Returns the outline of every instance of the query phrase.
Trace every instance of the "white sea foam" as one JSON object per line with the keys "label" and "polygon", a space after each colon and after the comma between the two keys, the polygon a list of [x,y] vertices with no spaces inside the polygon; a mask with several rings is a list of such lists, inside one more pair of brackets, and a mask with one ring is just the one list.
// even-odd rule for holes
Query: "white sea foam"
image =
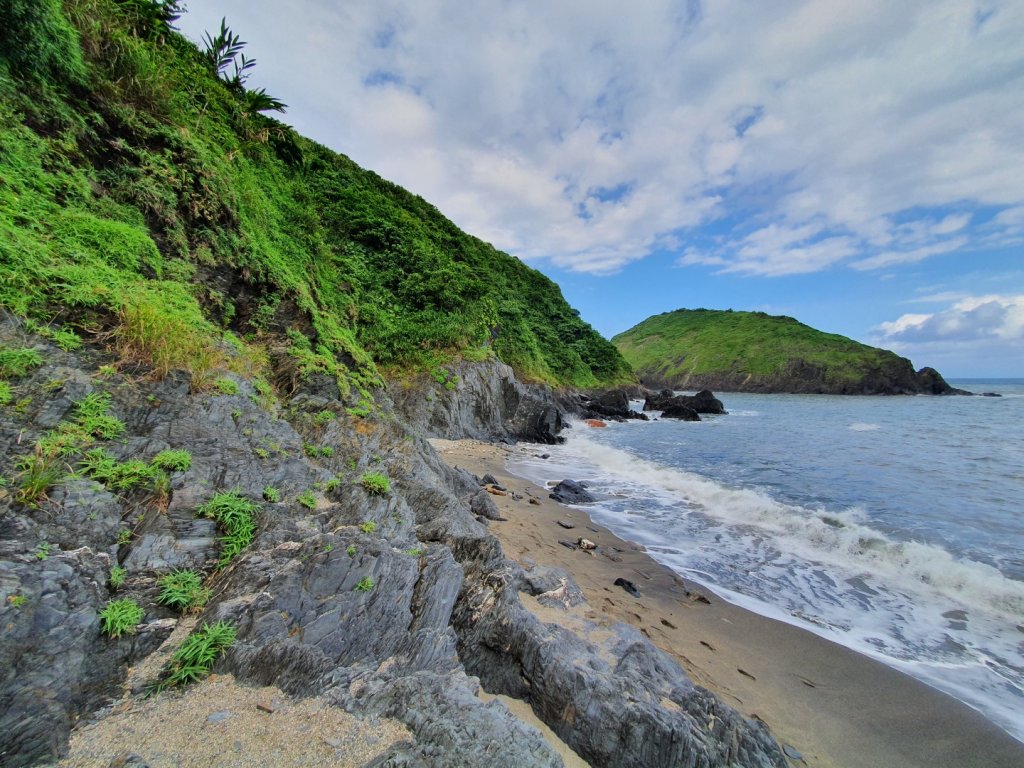
{"label": "white sea foam", "polygon": [[880,425],[871,423],[858,423],[851,423],[848,428],[852,431],[859,432],[863,432],[876,431],[880,429]]}
{"label": "white sea foam", "polygon": [[1024,659],[1015,626],[1024,620],[1024,583],[1008,578],[988,564],[956,557],[938,545],[897,539],[871,526],[863,509],[852,508],[836,512],[785,504],[758,490],[729,487],[703,476],[637,457],[628,451],[604,444],[584,427],[573,430],[567,445],[553,448],[549,461],[521,460],[510,469],[538,481],[572,479],[588,481],[603,499],[587,509],[598,522],[647,547],[652,556],[686,576],[707,583],[726,598],[749,609],[794,623],[900,668],[978,708],[1024,741]]}

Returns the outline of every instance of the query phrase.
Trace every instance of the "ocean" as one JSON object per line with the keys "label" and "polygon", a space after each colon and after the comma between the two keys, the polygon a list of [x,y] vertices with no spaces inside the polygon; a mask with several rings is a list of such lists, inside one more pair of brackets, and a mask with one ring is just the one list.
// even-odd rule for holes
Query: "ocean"
{"label": "ocean", "polygon": [[563,445],[543,449],[550,458],[523,457],[508,466],[510,471],[542,484],[568,478],[586,482],[600,500],[586,507],[592,518],[622,537],[643,544],[653,558],[744,608],[797,625],[879,660],[956,697],[1024,742],[1024,379],[951,381],[951,385],[976,392],[1000,392],[1003,397],[865,397],[806,395],[719,394],[729,415],[706,416],[698,423],[664,420],[615,424],[599,430],[575,423]]}

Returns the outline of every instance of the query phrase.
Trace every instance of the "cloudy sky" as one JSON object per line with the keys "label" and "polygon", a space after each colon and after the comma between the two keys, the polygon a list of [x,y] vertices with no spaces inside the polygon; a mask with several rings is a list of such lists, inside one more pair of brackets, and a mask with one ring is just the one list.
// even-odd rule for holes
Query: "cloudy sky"
{"label": "cloudy sky", "polygon": [[821,329],[891,348],[950,376],[1024,376],[1024,4],[1018,0],[674,0],[646,0],[628,5],[608,0],[289,0],[192,0],[179,26],[196,41],[226,18],[258,63],[251,81],[290,105],[285,122],[431,201],[461,227],[549,274],[598,331],[610,336],[653,314],[681,307],[733,308],[788,314]]}

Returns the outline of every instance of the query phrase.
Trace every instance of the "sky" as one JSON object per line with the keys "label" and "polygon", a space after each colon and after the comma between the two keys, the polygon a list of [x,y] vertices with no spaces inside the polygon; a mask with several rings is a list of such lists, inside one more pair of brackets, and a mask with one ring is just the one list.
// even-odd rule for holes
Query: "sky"
{"label": "sky", "polygon": [[629,4],[607,0],[277,0],[192,0],[178,27],[197,43],[225,17],[257,63],[249,82],[289,104],[285,123],[432,202],[460,227],[546,273],[598,331],[610,337],[654,314],[682,308],[753,310],[789,315],[820,329],[891,349],[953,377],[1024,377],[1024,2],[1017,0],[645,0]]}

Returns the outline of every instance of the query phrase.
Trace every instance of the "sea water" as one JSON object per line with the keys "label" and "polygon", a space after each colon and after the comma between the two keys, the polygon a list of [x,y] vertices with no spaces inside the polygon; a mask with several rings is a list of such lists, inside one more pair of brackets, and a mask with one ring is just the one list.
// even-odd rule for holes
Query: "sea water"
{"label": "sea water", "polygon": [[568,478],[584,481],[600,499],[586,511],[621,537],[643,544],[655,559],[747,609],[792,623],[889,664],[969,704],[1016,737],[1024,741],[1024,380],[963,381],[953,385],[976,392],[999,391],[1003,397],[853,397],[847,396],[720,394],[729,415],[705,416],[697,423],[668,420],[611,424],[603,430],[575,424],[564,445],[545,448],[550,458],[521,457],[508,469],[542,484]]}

